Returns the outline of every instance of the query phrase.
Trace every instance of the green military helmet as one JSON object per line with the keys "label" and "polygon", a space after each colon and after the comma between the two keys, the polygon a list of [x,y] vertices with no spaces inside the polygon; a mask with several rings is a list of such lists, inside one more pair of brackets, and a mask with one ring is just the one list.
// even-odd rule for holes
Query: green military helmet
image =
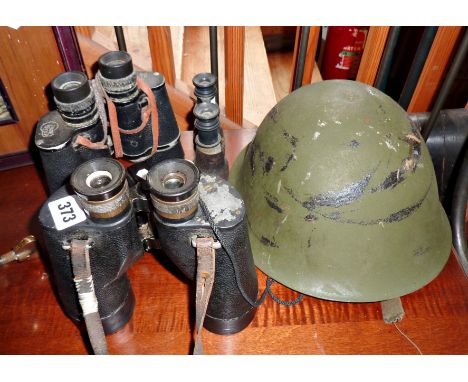
{"label": "green military helmet", "polygon": [[426,144],[417,130],[413,128],[404,110],[389,97],[375,88],[354,81],[332,80],[303,87],[287,96],[272,109],[262,122],[253,141],[240,153],[231,171],[230,180],[242,194],[246,204],[250,239],[256,265],[269,276],[294,290],[320,298],[348,302],[382,301],[408,294],[424,286],[437,276],[447,262],[451,249],[451,232],[447,217],[439,201],[433,165]]}

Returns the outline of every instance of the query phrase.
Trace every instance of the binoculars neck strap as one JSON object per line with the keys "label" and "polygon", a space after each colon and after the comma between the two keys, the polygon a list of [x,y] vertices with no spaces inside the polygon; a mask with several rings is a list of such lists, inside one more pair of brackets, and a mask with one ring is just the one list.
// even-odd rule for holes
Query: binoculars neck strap
{"label": "binoculars neck strap", "polygon": [[159,137],[159,124],[158,113],[155,96],[150,87],[141,79],[137,76],[136,82],[138,88],[148,97],[148,106],[142,108],[141,113],[141,119],[142,121],[139,127],[131,130],[124,130],[119,127],[116,107],[114,103],[104,90],[102,93],[106,101],[109,117],[109,122],[115,153],[115,157],[119,158],[123,157],[123,151],[120,134],[131,135],[139,133],[146,128],[150,117],[152,118],[151,123],[152,128],[153,144],[151,155],[155,154],[157,150]]}
{"label": "binoculars neck strap", "polygon": [[93,280],[91,272],[89,256],[89,244],[88,240],[81,240],[73,239],[70,246],[71,258],[75,285],[85,321],[88,334],[95,355],[104,355],[108,354],[104,330],[102,324],[98,309],[98,302],[95,293]]}
{"label": "binoculars neck strap", "polygon": [[193,354],[196,355],[203,355],[203,349],[201,337],[201,333],[214,282],[215,272],[215,258],[216,252],[214,247],[215,243],[213,238],[209,237],[207,238],[197,238],[194,243],[196,247],[197,257],[196,291],[196,336]]}

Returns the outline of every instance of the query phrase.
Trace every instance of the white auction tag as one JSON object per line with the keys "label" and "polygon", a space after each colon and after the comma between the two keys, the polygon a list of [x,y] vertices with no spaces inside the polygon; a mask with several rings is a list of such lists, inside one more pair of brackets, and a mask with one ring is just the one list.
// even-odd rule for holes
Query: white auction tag
{"label": "white auction tag", "polygon": [[67,228],[77,224],[86,220],[86,216],[85,214],[78,205],[75,199],[71,195],[48,203],[48,206],[55,224],[57,230],[59,231]]}

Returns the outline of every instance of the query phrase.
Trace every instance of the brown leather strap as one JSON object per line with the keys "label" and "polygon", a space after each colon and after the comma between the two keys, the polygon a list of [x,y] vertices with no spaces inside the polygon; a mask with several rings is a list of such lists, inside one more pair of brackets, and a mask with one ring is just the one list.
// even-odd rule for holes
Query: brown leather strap
{"label": "brown leather strap", "polygon": [[110,129],[113,143],[114,147],[115,157],[120,159],[123,155],[123,150],[120,135],[119,133],[120,129],[118,125],[118,120],[116,108],[113,102],[107,94],[108,93],[104,92],[104,96],[105,98],[108,111]]}
{"label": "brown leather strap", "polygon": [[95,294],[93,281],[91,272],[89,256],[89,245],[88,240],[82,240],[74,239],[71,243],[71,259],[75,284],[86,325],[89,338],[95,355],[104,355],[108,354],[104,330],[102,324],[98,309],[98,302]]}
{"label": "brown leather strap", "polygon": [[93,142],[91,141],[86,137],[82,135],[78,135],[75,139],[75,143],[86,147],[90,149],[95,149],[97,150],[102,149],[106,149],[108,146],[103,142]]}
{"label": "brown leather strap", "polygon": [[159,133],[159,119],[156,101],[154,94],[150,87],[141,79],[137,76],[137,86],[147,95],[149,103],[149,107],[152,119],[152,126],[153,144],[152,155],[156,152],[158,147]]}
{"label": "brown leather strap", "polygon": [[141,116],[142,122],[139,127],[136,128],[131,130],[126,130],[119,128],[119,132],[122,134],[127,135],[131,135],[136,134],[142,131],[146,126],[149,120],[151,113],[149,106],[145,106],[142,110],[141,112]]}
{"label": "brown leather strap", "polygon": [[213,238],[196,238],[197,264],[196,289],[196,336],[193,354],[196,355],[203,355],[203,349],[201,337],[201,333],[214,282],[215,270],[215,249],[213,248],[214,240]]}
{"label": "brown leather strap", "polygon": [[120,158],[123,157],[123,151],[120,134],[131,135],[141,132],[146,126],[151,115],[152,119],[152,129],[153,141],[152,156],[157,150],[159,134],[158,121],[158,114],[156,102],[154,95],[151,89],[144,81],[137,77],[136,81],[138,88],[144,92],[148,98],[149,105],[141,110],[141,116],[142,122],[138,128],[130,130],[124,130],[119,127],[117,113],[115,105],[109,96],[104,92],[105,97],[108,110],[110,127],[114,148],[116,158]]}

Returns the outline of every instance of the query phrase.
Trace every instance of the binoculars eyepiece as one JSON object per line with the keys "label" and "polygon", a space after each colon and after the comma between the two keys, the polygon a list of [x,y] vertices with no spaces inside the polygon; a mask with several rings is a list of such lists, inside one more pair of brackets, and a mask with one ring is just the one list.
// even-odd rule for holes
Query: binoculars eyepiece
{"label": "binoculars eyepiece", "polygon": [[120,79],[128,76],[133,73],[133,65],[131,56],[127,52],[121,51],[113,51],[105,54],[100,57],[98,63],[100,72],[105,78],[112,79]]}
{"label": "binoculars eyepiece", "polygon": [[136,73],[134,70],[131,56],[127,52],[119,51],[113,51],[105,54],[100,57],[98,62],[99,72],[99,78],[103,87],[113,101],[119,103],[127,103],[133,101],[139,94],[136,81]]}
{"label": "binoculars eyepiece", "polygon": [[129,205],[130,201],[129,196],[129,191],[125,173],[125,169],[121,163],[109,158],[97,158],[97,159],[83,163],[74,171],[71,177],[70,184],[76,195],[79,196],[84,208],[87,210],[92,218],[111,218],[116,216],[123,212]]}
{"label": "binoculars eyepiece", "polygon": [[206,102],[212,102],[215,98],[217,91],[217,78],[214,74],[210,73],[203,72],[198,74],[193,77],[192,82],[195,88],[194,93],[197,98],[197,103]]}
{"label": "binoculars eyepiece", "polygon": [[147,181],[150,191],[151,200],[156,212],[161,218],[173,221],[183,221],[191,219],[197,211],[199,198],[198,187],[200,176],[199,170],[193,163],[183,159],[164,160],[151,168],[147,175]]}
{"label": "binoculars eyepiece", "polygon": [[51,85],[55,99],[62,103],[75,103],[83,100],[91,94],[91,89],[86,74],[75,71],[65,72],[58,75],[52,80]]}
{"label": "binoculars eyepiece", "polygon": [[87,77],[85,73],[74,71],[61,73],[52,80],[51,85],[52,91],[54,95],[54,101],[60,114],[65,121],[73,126],[85,126],[96,123],[98,116],[97,110],[95,106],[95,100],[94,93],[91,88]]}

